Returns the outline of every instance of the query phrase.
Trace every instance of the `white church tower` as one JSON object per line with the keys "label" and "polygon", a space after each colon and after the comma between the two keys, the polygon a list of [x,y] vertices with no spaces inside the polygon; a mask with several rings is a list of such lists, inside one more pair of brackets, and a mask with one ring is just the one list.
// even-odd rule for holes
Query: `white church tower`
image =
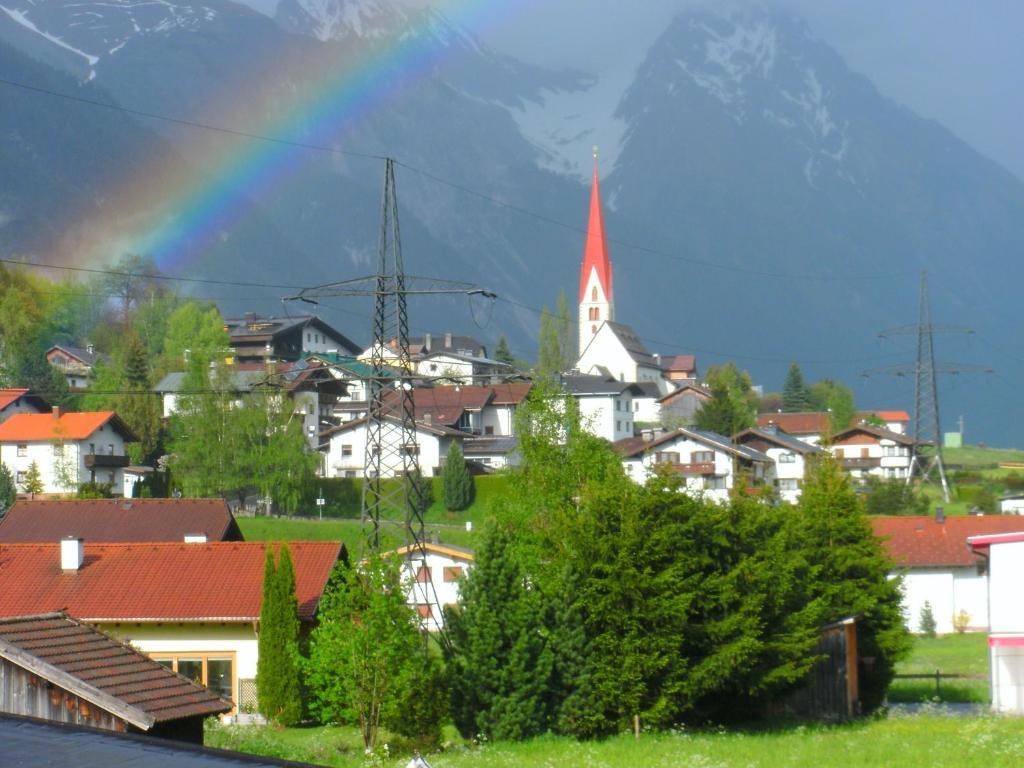
{"label": "white church tower", "polygon": [[605,321],[614,321],[614,304],[611,266],[606,244],[600,196],[596,146],[595,148],[588,228],[580,277],[579,314],[579,339],[578,354],[582,354]]}

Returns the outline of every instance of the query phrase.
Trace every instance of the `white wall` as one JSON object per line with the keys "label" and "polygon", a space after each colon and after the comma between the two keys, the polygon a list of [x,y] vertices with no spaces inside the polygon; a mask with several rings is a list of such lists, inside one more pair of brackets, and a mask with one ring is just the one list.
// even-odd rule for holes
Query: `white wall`
{"label": "white wall", "polygon": [[1024,514],[1024,498],[1019,499],[1005,499],[1000,502],[1000,510],[1002,514],[1010,514],[1019,515]]}
{"label": "white wall", "polygon": [[655,397],[640,396],[633,397],[633,414],[635,422],[656,423],[660,423],[661,415],[661,405]]}
{"label": "white wall", "polygon": [[[803,454],[786,448],[776,446],[767,448],[765,452],[773,461],[775,478],[778,480],[779,496],[784,501],[795,503],[799,498],[805,474],[805,458]],[[795,485],[795,488],[789,487]]]}
{"label": "white wall", "polygon": [[579,407],[582,425],[592,434],[614,442],[634,435],[632,395],[628,390],[615,395],[575,395]]}
{"label": "white wall", "polygon": [[674,439],[661,443],[642,456],[623,460],[623,465],[628,477],[641,484],[647,481],[657,463],[657,453],[674,452],[679,453],[679,464],[693,464],[692,457],[693,452],[713,451],[714,455],[713,461],[715,478],[724,480],[724,488],[707,488],[704,477],[698,476],[684,478],[684,488],[689,493],[700,493],[706,498],[720,502],[728,501],[729,490],[733,487],[733,458],[731,454],[700,443],[686,436],[681,435]]}
{"label": "white wall", "polygon": [[1020,596],[1021,586],[1024,582],[1024,542],[1007,542],[992,545],[990,549],[990,655],[993,707],[996,711],[1024,715],[1024,603]]}
{"label": "white wall", "polygon": [[[595,334],[594,329],[600,329],[605,320],[614,320],[612,306],[605,294],[597,275],[596,267],[592,267],[584,290],[583,299],[578,306],[578,326],[579,332],[577,354],[581,355]],[[591,309],[596,310],[597,319],[591,319]],[[593,295],[596,289],[596,297]]]}
{"label": "white wall", "polygon": [[[68,441],[63,444],[63,456],[54,455],[54,441],[3,442],[0,446],[0,459],[10,470],[17,480],[19,472],[27,473],[33,461],[37,463],[46,495],[76,492],[80,484],[89,481],[92,471],[85,466],[85,455],[92,452],[104,455],[125,456],[125,444],[120,434],[107,423],[86,440],[76,442]],[[102,483],[111,482],[114,493],[119,493],[123,485],[123,469],[102,467],[95,470],[96,481]],[[26,446],[25,456],[18,456],[18,444]],[[19,484],[19,491],[24,491],[23,485]]]}
{"label": "white wall", "polygon": [[467,558],[456,558],[442,553],[427,551],[426,564],[430,571],[431,580],[429,584],[417,582],[415,578],[419,567],[424,562],[417,550],[406,555],[403,571],[403,581],[406,585],[407,603],[412,606],[429,606],[430,615],[423,619],[424,626],[431,631],[443,628],[443,617],[439,607],[454,605],[459,601],[460,596],[458,583],[454,581],[445,581],[445,568],[460,568],[464,576],[472,567],[473,562]]}
{"label": "white wall", "polygon": [[429,377],[438,377],[443,376],[447,377],[442,383],[459,383],[468,384],[472,383],[474,376],[473,364],[468,361],[446,355],[436,354],[415,363],[416,372],[421,375]]}
{"label": "white wall", "polygon": [[962,609],[969,615],[968,629],[981,631],[987,627],[987,580],[985,576],[979,575],[975,567],[959,568],[944,568],[917,568],[907,570],[904,574],[902,610],[907,627],[914,632],[921,631],[920,623],[921,611],[926,601],[930,603],[936,622],[936,631],[940,634],[948,634],[955,631],[953,619]]}
{"label": "white wall", "polygon": [[601,325],[596,335],[586,348],[582,350],[577,366],[581,373],[597,373],[596,368],[602,366],[608,369],[614,378],[620,381],[631,382],[637,381],[637,365],[610,328],[606,325]]}
{"label": "white wall", "polygon": [[[326,458],[325,477],[363,477],[365,461],[366,437],[366,426],[365,422],[331,435]],[[419,448],[418,464],[424,477],[433,476],[435,467],[439,467],[449,448],[450,438],[443,438],[417,428],[416,441]],[[387,434],[398,436],[401,432],[399,425],[386,421],[383,428]],[[344,457],[342,448],[347,445],[351,447],[351,455]],[[383,476],[392,476],[388,473]]]}
{"label": "white wall", "polygon": [[514,434],[514,421],[515,405],[488,405],[483,408],[481,414],[482,434],[487,435],[487,428],[491,427],[493,436],[510,436]]}

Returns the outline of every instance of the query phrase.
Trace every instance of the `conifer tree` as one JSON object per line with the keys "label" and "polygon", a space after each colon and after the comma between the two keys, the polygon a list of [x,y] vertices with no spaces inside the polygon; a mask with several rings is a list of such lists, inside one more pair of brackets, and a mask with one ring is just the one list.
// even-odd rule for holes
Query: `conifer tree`
{"label": "conifer tree", "polygon": [[16,485],[12,474],[6,465],[0,462],[0,518],[4,515],[16,501],[17,491]]}
{"label": "conifer tree", "polygon": [[299,624],[293,565],[287,544],[281,543],[279,563],[275,565],[272,545],[266,548],[263,590],[258,643],[257,694],[259,711],[270,720],[285,725],[295,724],[302,717],[301,686],[298,665],[298,642]]}
{"label": "conifer tree", "polygon": [[475,486],[473,478],[466,466],[464,457],[461,449],[457,443],[453,443],[446,456],[443,472],[444,504],[449,511],[463,511],[472,504],[475,493]]}
{"label": "conifer tree", "polygon": [[33,459],[26,473],[23,484],[24,491],[32,498],[37,494],[43,492],[44,487],[40,471],[37,462]]}
{"label": "conifer tree", "polygon": [[872,659],[860,671],[861,708],[867,713],[881,704],[894,674],[896,664],[911,648],[901,609],[901,578],[889,579],[893,566],[873,532],[851,483],[831,453],[825,452],[817,457],[808,471],[794,519],[797,535],[793,544],[794,551],[799,548],[811,567],[809,600],[819,600],[822,606],[824,622],[857,616],[858,649],[861,659]]}
{"label": "conifer tree", "polygon": [[805,382],[799,365],[793,361],[788,371],[782,394],[783,410],[787,412],[802,412],[810,410],[812,406],[810,391]]}
{"label": "conifer tree", "polygon": [[520,740],[542,733],[549,728],[552,714],[550,687],[553,670],[553,656],[542,631],[544,606],[539,592],[529,588],[525,571],[517,558],[508,535],[498,525],[492,525],[486,531],[473,568],[464,581],[461,590],[461,610],[446,610],[445,620],[452,646],[448,658],[451,687],[452,718],[460,732],[469,739],[481,734],[491,739]]}
{"label": "conifer tree", "polygon": [[501,335],[498,340],[494,354],[494,359],[500,362],[512,365],[515,363],[515,359],[510,350],[507,339],[505,335]]}

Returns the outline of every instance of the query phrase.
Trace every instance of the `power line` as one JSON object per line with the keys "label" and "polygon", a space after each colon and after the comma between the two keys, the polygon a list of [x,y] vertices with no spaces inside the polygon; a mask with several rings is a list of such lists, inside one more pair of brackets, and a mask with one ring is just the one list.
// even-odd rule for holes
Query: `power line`
{"label": "power line", "polygon": [[[325,153],[383,161],[388,161],[388,156],[342,149],[335,147],[285,139],[203,122],[183,119],[142,110],[133,109],[110,103],[0,78],[0,84],[75,102],[202,130],[206,130],[248,139]],[[909,275],[910,271],[835,275],[778,272],[728,264],[683,255],[616,238],[606,238],[608,242],[643,254],[718,270],[761,277],[792,280],[833,281],[892,279]],[[431,181],[526,217],[586,236],[587,230],[577,225],[562,221],[525,207],[513,204],[494,196],[401,160],[392,158],[395,165]]]}

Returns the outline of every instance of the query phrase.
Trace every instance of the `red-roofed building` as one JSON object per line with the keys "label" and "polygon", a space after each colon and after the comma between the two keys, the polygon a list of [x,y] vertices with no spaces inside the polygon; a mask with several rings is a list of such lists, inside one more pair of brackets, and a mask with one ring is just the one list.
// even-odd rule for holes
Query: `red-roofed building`
{"label": "red-roofed building", "polygon": [[901,434],[907,434],[910,420],[910,416],[905,410],[877,410],[873,411],[862,411],[857,414],[857,420],[862,421],[867,420],[873,417],[884,423],[885,429]]}
{"label": "red-roofed building", "polygon": [[827,434],[830,430],[829,414],[825,412],[776,412],[757,414],[757,427],[775,427],[805,442],[815,445],[820,444],[823,435]]}
{"label": "red-roofed building", "polygon": [[[267,542],[89,544],[75,538],[50,544],[0,544],[0,617],[59,611],[96,626],[105,633],[120,638],[178,672],[208,685],[213,669],[218,676],[228,675],[233,702],[244,705],[254,704],[258,622],[262,597],[262,580]],[[300,618],[307,627],[313,622],[323,590],[334,565],[346,555],[341,542],[291,542]]]}
{"label": "red-roofed building", "polygon": [[987,628],[988,616],[987,602],[988,582],[985,560],[972,551],[968,543],[970,537],[1016,532],[1024,528],[1021,517],[990,515],[986,516],[882,516],[869,518],[875,534],[881,539],[898,572],[904,573],[904,613],[908,626],[913,630],[919,629],[920,616],[925,600],[930,604],[940,634],[954,631],[953,618],[962,611],[966,611],[969,629],[980,630]]}
{"label": "red-roofed building", "polygon": [[695,383],[698,375],[696,360],[695,355],[676,355],[662,359],[662,367],[665,376],[669,381],[683,383]]}
{"label": "red-roofed building", "polygon": [[43,399],[24,388],[0,388],[0,424],[16,413],[41,413],[48,412],[50,408]]}
{"label": "red-roofed building", "polygon": [[121,419],[112,411],[82,412],[64,412],[55,406],[50,413],[18,413],[0,424],[0,459],[14,475],[20,490],[25,491],[25,482],[33,462],[38,466],[43,485],[43,495],[74,493],[83,482],[111,483],[113,494],[120,494],[124,486],[123,471],[129,464],[125,444],[137,440]]}

